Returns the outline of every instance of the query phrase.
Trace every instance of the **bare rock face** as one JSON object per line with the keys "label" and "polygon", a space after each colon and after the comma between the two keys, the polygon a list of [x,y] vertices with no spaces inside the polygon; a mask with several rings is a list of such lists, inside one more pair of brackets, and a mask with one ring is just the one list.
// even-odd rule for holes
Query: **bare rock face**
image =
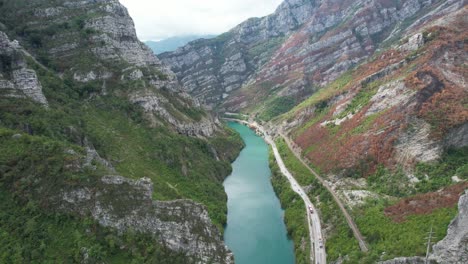
{"label": "bare rock face", "polygon": [[433,246],[433,251],[431,258],[442,264],[447,264],[451,263],[460,264],[468,262],[468,192],[466,192],[460,199],[458,205],[458,215],[451,223],[448,228],[447,235],[445,238]]}
{"label": "bare rock face", "polygon": [[468,146],[468,123],[466,123],[462,125],[451,130],[447,135],[444,142],[445,147],[454,147],[458,148]]}
{"label": "bare rock face", "polygon": [[419,162],[427,162],[434,161],[440,158],[443,150],[442,146],[440,142],[431,138],[430,135],[430,125],[423,120],[416,119],[411,122],[410,129],[400,136],[398,143],[395,146],[396,154],[396,158],[399,163],[404,164],[410,163],[414,161]]}
{"label": "bare rock face", "polygon": [[[162,54],[161,59],[170,66],[189,93],[210,107],[221,105],[222,109],[237,111],[247,107],[257,105],[272,95],[282,96],[286,95],[296,97],[298,103],[315,90],[309,87],[321,87],[329,83],[348,70],[371,56],[383,44],[408,33],[410,28],[414,28],[447,11],[459,9],[463,6],[463,1],[434,1],[430,0],[378,1],[322,0],[287,0],[282,3],[273,14],[262,18],[253,18],[248,20],[215,39],[194,41],[176,51]],[[402,49],[415,51],[425,43],[422,34],[412,34]],[[427,12],[419,12],[423,10],[432,10]]]}
{"label": "bare rock face", "polygon": [[93,188],[85,186],[61,190],[56,202],[60,204],[59,208],[64,211],[84,215],[91,214],[94,219],[104,226],[116,228],[120,232],[124,232],[130,229],[139,232],[152,235],[171,250],[184,253],[191,257],[194,263],[234,263],[232,254],[223,243],[222,238],[218,230],[212,223],[204,206],[189,200],[180,200],[164,202],[152,200],[153,185],[150,179],[131,180],[120,176],[104,176]]}
{"label": "bare rock face", "polygon": [[381,86],[376,94],[371,99],[372,105],[368,111],[367,109],[366,116],[378,113],[382,111],[390,108],[400,104],[405,104],[409,102],[411,98],[416,92],[411,90],[407,88],[402,80],[397,80],[399,81],[392,82],[388,84]]}
{"label": "bare rock face", "polygon": [[173,52],[159,55],[163,62],[170,66],[188,92],[207,106],[211,107],[216,105],[234,91],[242,87],[260,66],[271,56],[270,52],[281,44],[283,37],[299,27],[307,20],[315,4],[313,0],[289,0],[283,2],[272,15],[261,18],[253,18],[248,20],[217,38],[208,40],[197,40]]}
{"label": "bare rock face", "polygon": [[[281,38],[302,24],[307,17],[313,5],[312,1],[284,1],[274,14],[263,18],[254,18],[250,19],[214,40],[201,40],[195,41],[172,53],[165,53],[160,56],[176,73],[184,87],[195,97],[207,106],[211,107],[216,105],[234,91],[242,87],[259,66],[263,64],[269,56],[270,50],[275,48],[282,42]],[[256,52],[248,52],[253,48]]]}
{"label": "bare rock face", "polygon": [[[158,120],[155,116],[162,118],[166,122],[170,124],[175,130],[181,134],[196,137],[212,137],[222,124],[219,121],[216,117],[208,116],[204,116],[197,120],[192,120],[188,118],[180,120],[175,117],[176,112],[180,116],[182,113],[176,109],[172,108],[172,112],[167,110],[167,105],[169,104],[169,100],[163,97],[156,95],[150,91],[139,91],[133,93],[130,98],[130,101],[141,106],[154,123],[157,124]],[[180,101],[180,104],[186,104],[186,102]],[[191,107],[188,104],[187,107]]]}
{"label": "bare rock face", "polygon": [[232,30],[235,34],[235,39],[240,42],[251,43],[261,41],[269,38],[276,37],[282,34],[286,34],[294,30],[307,21],[315,6],[317,1],[313,0],[287,0],[282,2],[273,14],[262,18],[252,18],[239,25]]}
{"label": "bare rock face", "polygon": [[48,103],[46,98],[43,93],[41,84],[38,79],[35,71],[29,68],[25,59],[22,48],[17,41],[10,41],[7,35],[0,31],[0,86],[1,96],[28,98],[38,103],[47,107]]}
{"label": "bare rock face", "polygon": [[401,46],[400,48],[405,51],[414,51],[423,46],[424,45],[424,41],[423,34],[419,33],[410,37],[407,43]]}
{"label": "bare rock face", "polygon": [[[16,10],[9,4],[10,8],[19,14],[26,13],[31,21],[21,21],[21,15],[18,24],[24,23],[29,31],[41,34],[36,38],[37,43],[28,47],[32,54],[46,57],[48,62],[62,77],[71,79],[78,83],[86,84],[93,88],[92,96],[111,95],[125,98],[142,106],[149,120],[158,120],[155,125],[168,125],[181,134],[198,137],[212,136],[220,127],[208,113],[204,112],[198,102],[188,95],[179,83],[175,74],[154,55],[152,51],[143,43],[138,40],[133,21],[125,7],[117,0],[106,0],[72,1],[67,0],[53,1],[39,0],[29,4],[26,9]],[[13,74],[20,86],[25,87],[25,93],[33,95],[36,100],[45,101],[31,92],[38,84],[34,79],[31,72],[22,70]],[[190,116],[191,109],[201,113],[203,122]],[[226,64],[227,72],[238,64]],[[153,111],[155,107],[153,102],[164,102],[157,105],[159,111]],[[29,39],[20,39],[20,41],[29,42]],[[14,20],[10,16],[7,21]],[[12,15],[7,12],[7,16]]]}

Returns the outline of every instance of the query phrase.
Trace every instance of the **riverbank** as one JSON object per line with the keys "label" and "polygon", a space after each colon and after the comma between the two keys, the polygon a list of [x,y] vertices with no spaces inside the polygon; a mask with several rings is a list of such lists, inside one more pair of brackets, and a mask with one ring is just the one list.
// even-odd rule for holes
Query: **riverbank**
{"label": "riverbank", "polygon": [[301,197],[305,205],[306,213],[308,219],[309,237],[311,249],[310,260],[311,263],[326,263],[326,253],[324,244],[320,219],[318,214],[313,212],[317,212],[314,205],[306,193],[298,183],[291,173],[288,170],[283,161],[274,141],[271,136],[261,125],[254,121],[248,121],[229,118],[224,118],[227,120],[237,122],[243,124],[247,124],[250,128],[255,129],[256,133],[260,134],[271,147],[276,161],[281,172],[286,178],[289,181],[291,189]]}
{"label": "riverbank", "polygon": [[268,160],[269,148],[265,141],[247,127],[236,123],[232,123],[228,125],[237,131],[245,142],[245,147],[232,165],[232,174],[225,180],[224,185],[228,198],[228,219],[224,235],[225,244],[233,251],[237,264],[265,263],[280,264],[294,264],[293,242],[289,239],[283,219],[284,213],[271,184],[270,177],[271,173]]}

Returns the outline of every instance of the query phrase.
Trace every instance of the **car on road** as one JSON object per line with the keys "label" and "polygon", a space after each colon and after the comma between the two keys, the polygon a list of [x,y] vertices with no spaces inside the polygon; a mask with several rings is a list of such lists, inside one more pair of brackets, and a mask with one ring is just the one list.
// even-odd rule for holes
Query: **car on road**
{"label": "car on road", "polygon": [[313,210],[312,206],[309,205],[309,211],[312,215],[314,213]]}
{"label": "car on road", "polygon": [[323,248],[323,242],[321,238],[319,240],[319,247],[322,248]]}

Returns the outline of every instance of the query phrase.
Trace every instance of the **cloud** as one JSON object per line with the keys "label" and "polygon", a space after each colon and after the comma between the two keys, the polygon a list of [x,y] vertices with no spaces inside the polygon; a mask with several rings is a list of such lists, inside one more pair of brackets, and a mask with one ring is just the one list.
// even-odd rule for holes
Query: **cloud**
{"label": "cloud", "polygon": [[219,34],[227,31],[248,18],[264,16],[272,13],[283,0],[120,0],[121,3],[126,6],[135,22],[137,33],[140,39],[145,40],[157,40],[180,35],[205,34]]}

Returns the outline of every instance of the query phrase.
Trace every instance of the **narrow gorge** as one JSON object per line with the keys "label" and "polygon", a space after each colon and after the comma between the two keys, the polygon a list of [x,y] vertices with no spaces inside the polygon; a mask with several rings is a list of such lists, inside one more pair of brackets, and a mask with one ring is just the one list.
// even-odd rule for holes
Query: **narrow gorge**
{"label": "narrow gorge", "polygon": [[[432,263],[468,263],[468,69],[468,6],[466,0],[283,0],[270,15],[249,19],[218,35],[192,33],[206,37],[157,55],[137,37],[140,15],[117,0],[0,0],[0,263],[236,263],[245,264],[330,263],[334,264],[357,263],[407,264]],[[189,13],[206,12],[225,3],[213,5],[199,2]],[[173,26],[190,19],[175,12]],[[179,1],[158,4],[161,10]],[[256,8],[245,6],[231,12]]]}

